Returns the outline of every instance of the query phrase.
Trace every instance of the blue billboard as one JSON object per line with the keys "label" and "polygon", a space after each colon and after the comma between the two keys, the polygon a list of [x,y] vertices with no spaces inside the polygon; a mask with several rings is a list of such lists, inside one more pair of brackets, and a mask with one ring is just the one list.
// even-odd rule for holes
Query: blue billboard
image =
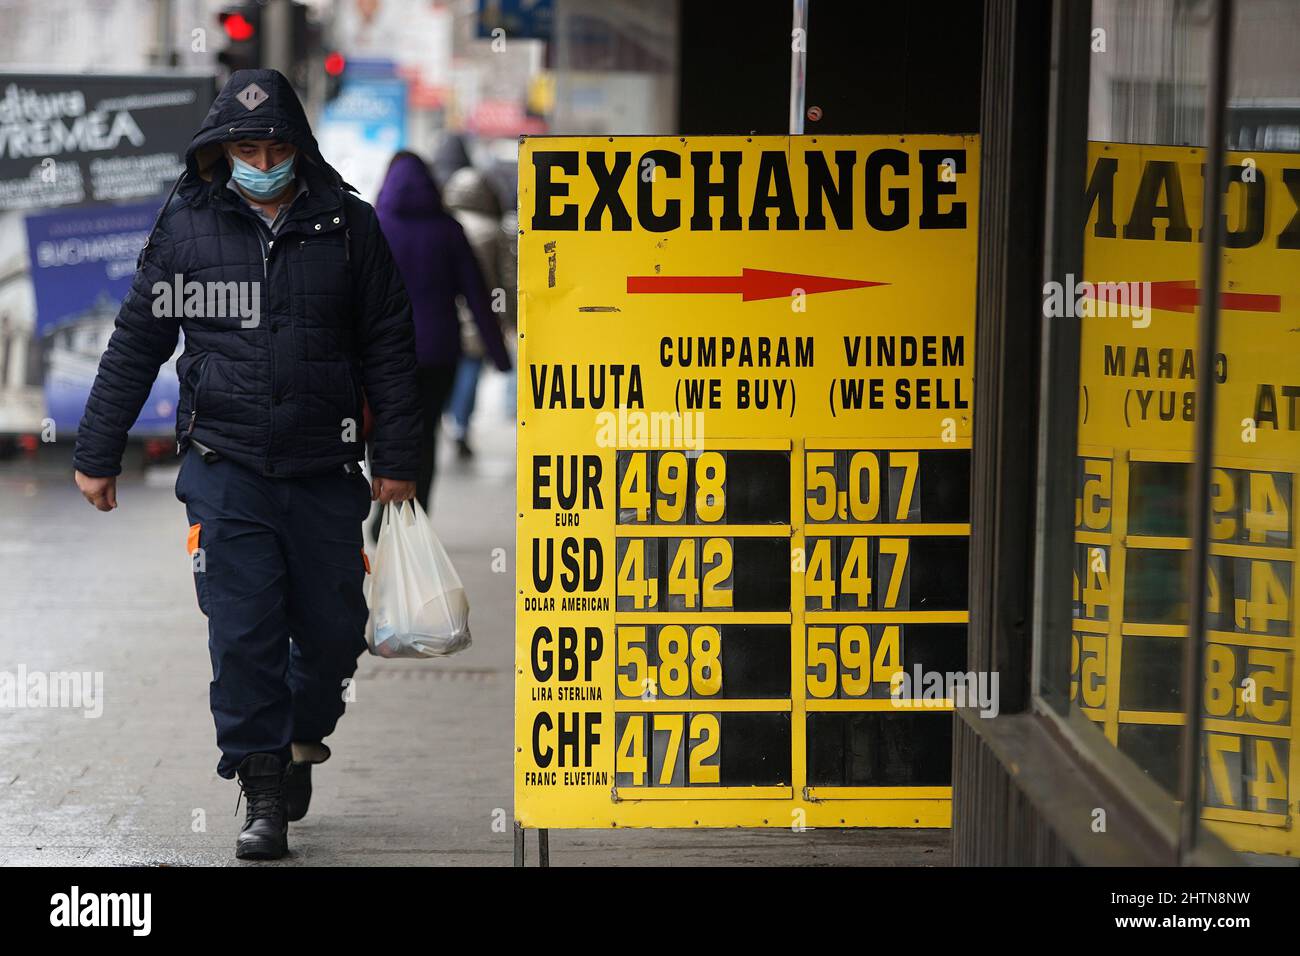
{"label": "blue billboard", "polygon": [[[373,203],[392,155],[405,146],[407,138],[407,82],[397,78],[355,78],[354,64],[350,63],[339,95],[326,106],[315,132],[321,152],[349,183],[355,186],[363,199]],[[388,61],[361,61],[380,65]]]}
{"label": "blue billboard", "polygon": [[[158,200],[141,203],[112,207],[69,209],[30,214],[26,219],[32,283],[36,306],[35,334],[43,369],[43,386],[46,414],[60,430],[77,428],[102,355],[111,335],[119,307],[130,288],[139,254],[159,210]],[[173,354],[162,368],[132,432],[136,435],[170,434],[174,431],[178,389]]]}

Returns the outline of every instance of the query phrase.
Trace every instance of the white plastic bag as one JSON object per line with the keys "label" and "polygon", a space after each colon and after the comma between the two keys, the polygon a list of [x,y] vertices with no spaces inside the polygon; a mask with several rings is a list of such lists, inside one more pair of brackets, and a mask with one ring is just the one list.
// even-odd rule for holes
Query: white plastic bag
{"label": "white plastic bag", "polygon": [[469,607],[461,580],[438,539],[423,508],[415,501],[386,506],[371,571],[366,582],[366,596],[370,612],[365,636],[371,653],[383,657],[434,657],[451,655],[470,646],[471,638],[468,622]]}

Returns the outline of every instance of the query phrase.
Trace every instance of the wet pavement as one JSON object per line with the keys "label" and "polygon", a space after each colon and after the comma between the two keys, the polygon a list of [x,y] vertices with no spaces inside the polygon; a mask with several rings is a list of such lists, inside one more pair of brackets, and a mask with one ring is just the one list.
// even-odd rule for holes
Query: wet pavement
{"label": "wet pavement", "polygon": [[[186,546],[185,509],[174,497],[175,466],[131,470],[119,480],[117,511],[101,515],[84,502],[71,481],[70,443],[57,443],[33,459],[0,463],[0,672],[37,680],[53,672],[102,674],[102,713],[80,707],[0,707],[0,864],[230,865],[243,808],[235,813],[238,786],[215,775],[216,751],[207,698],[210,675],[205,621],[197,609]],[[434,506],[435,525],[470,594],[473,647],[441,661],[390,661],[364,655],[356,678],[356,698],[329,742],[332,760],[316,768],[310,815],[290,828],[290,857],[274,865],[510,865],[512,849],[513,432],[504,420],[502,379],[494,374],[483,383],[485,403],[476,420],[478,456],[463,464],[446,448]],[[555,831],[550,836],[551,865],[947,865],[951,855],[947,830],[779,830],[635,831]],[[536,863],[536,839],[529,834],[529,864]]]}

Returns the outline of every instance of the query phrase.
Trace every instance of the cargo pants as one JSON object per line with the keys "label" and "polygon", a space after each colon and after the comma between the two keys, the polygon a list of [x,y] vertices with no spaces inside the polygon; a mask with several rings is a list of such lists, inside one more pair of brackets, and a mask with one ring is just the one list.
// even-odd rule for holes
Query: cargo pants
{"label": "cargo pants", "polygon": [[370,507],[370,482],[358,471],[297,478],[268,478],[223,457],[208,462],[192,447],[183,458],[176,484],[176,497],[185,504],[190,527],[189,544],[199,607],[208,620],[211,663],[210,704],[221,754],[216,773],[229,780],[246,755],[269,752],[289,762],[292,743],[318,743],[330,734],[344,711],[345,681],[352,676],[365,645],[364,632],[368,612],[362,589],[366,568],[361,527]]}

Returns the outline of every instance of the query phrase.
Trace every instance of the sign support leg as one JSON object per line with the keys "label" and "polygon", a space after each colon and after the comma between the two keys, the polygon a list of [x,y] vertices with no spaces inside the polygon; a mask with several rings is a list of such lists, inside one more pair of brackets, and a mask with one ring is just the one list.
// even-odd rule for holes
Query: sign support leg
{"label": "sign support leg", "polygon": [[[514,827],[513,866],[522,868],[526,866],[525,852],[526,846],[526,831],[523,827],[516,823]],[[549,829],[537,829],[538,839],[538,851],[539,867],[549,868]]]}

